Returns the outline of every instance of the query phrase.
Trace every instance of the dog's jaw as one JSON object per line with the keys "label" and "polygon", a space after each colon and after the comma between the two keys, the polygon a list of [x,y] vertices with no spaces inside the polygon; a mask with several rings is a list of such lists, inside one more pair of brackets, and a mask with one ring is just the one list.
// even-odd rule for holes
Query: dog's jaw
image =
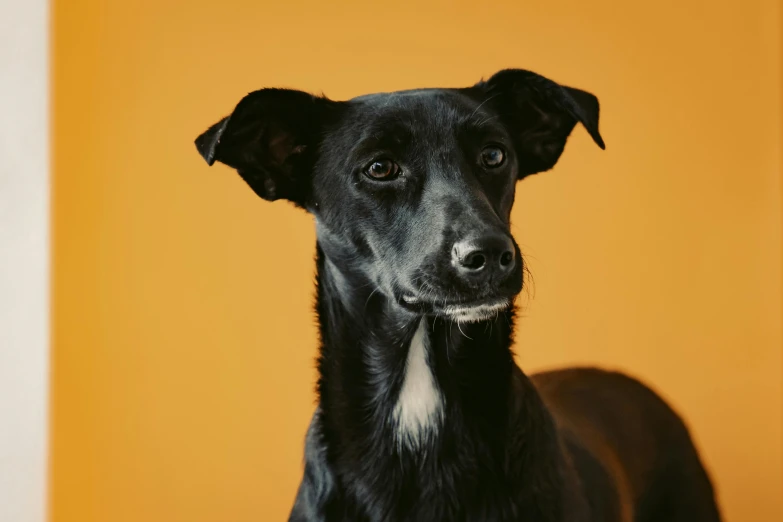
{"label": "dog's jaw", "polygon": [[426,328],[426,320],[422,318],[411,341],[407,357],[403,382],[393,412],[393,418],[396,428],[396,433],[398,444],[414,449],[418,447],[422,439],[426,437],[436,435],[442,414],[443,408],[443,399],[429,364],[429,346]]}

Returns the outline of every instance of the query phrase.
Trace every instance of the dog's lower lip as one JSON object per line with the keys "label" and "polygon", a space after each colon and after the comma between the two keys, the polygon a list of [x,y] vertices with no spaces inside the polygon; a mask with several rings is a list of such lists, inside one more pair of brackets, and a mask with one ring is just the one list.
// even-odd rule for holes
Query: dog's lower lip
{"label": "dog's lower lip", "polygon": [[488,308],[492,308],[499,307],[510,304],[510,299],[506,298],[494,298],[490,299],[487,299],[461,303],[448,303],[442,306],[443,309],[465,309]]}
{"label": "dog's lower lip", "polygon": [[488,298],[470,301],[454,302],[447,302],[443,303],[436,301],[429,302],[423,301],[416,296],[408,295],[403,295],[401,299],[405,304],[412,305],[425,305],[435,311],[441,311],[448,314],[450,310],[465,310],[485,308],[499,308],[505,305],[510,305],[511,299],[507,297],[500,297]]}

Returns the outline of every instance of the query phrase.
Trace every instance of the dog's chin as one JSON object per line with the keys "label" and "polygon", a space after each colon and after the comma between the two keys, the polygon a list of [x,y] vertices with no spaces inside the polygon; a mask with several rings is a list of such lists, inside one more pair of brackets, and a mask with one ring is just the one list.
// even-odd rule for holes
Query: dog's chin
{"label": "dog's chin", "polygon": [[474,323],[491,319],[512,306],[513,299],[509,297],[498,297],[459,303],[439,303],[424,301],[415,296],[409,295],[403,295],[399,301],[402,306],[413,312],[440,317],[460,323]]}

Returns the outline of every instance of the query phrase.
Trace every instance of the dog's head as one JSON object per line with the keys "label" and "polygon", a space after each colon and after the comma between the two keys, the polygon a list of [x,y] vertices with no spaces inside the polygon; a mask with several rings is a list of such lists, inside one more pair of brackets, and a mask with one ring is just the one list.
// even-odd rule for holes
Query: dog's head
{"label": "dog's head", "polygon": [[350,278],[363,280],[410,311],[475,321],[506,307],[522,287],[523,260],[510,232],[509,221],[517,180],[553,167],[563,151],[567,139],[577,122],[582,123],[599,147],[604,147],[598,128],[599,103],[593,94],[560,85],[528,70],[504,70],[472,87],[459,89],[428,89],[375,94],[340,102],[294,90],[264,89],[249,94],[239,102],[232,114],[212,126],[196,140],[197,149],[211,166],[216,160],[234,168],[263,200],[287,199],[310,212],[316,217],[319,244],[329,263]]}

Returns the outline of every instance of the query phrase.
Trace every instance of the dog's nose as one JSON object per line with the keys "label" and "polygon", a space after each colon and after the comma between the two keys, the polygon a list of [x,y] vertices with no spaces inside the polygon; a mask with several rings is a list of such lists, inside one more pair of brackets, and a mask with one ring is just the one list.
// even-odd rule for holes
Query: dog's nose
{"label": "dog's nose", "polygon": [[496,234],[461,241],[455,244],[452,251],[453,263],[461,275],[474,279],[481,279],[488,280],[492,278],[499,279],[509,274],[515,266],[515,251],[512,241],[508,236]]}

